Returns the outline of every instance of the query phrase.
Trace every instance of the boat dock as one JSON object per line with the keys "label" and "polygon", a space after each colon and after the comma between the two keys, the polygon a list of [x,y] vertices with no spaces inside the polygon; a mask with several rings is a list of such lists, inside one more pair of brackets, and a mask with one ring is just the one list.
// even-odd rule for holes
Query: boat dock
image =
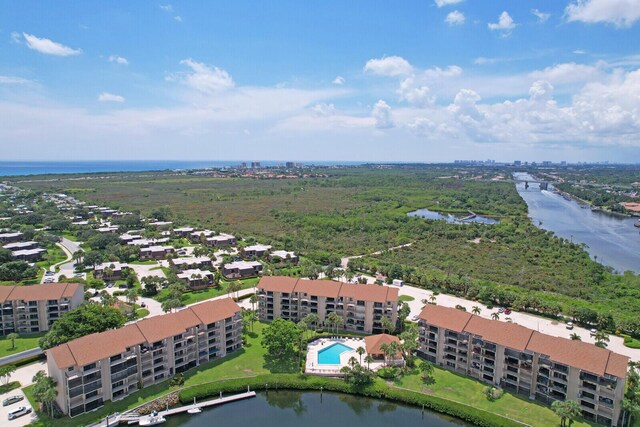
{"label": "boat dock", "polygon": [[[221,393],[219,398],[169,409],[161,411],[158,411],[157,416],[162,417],[181,413],[185,413],[190,410],[197,408],[201,409],[217,405],[255,397],[257,392],[248,390],[246,392],[230,396],[223,397]],[[127,413],[125,414],[118,414],[113,417],[108,424],[102,423],[94,425],[95,427],[102,426],[115,426],[121,423],[134,424],[138,424],[141,418],[148,417],[146,416],[141,416],[134,413]]]}
{"label": "boat dock", "polygon": [[256,396],[256,391],[248,391],[243,393],[225,397],[221,397],[212,400],[196,403],[158,412],[158,415],[166,417],[166,416],[186,412],[191,409],[208,407],[244,399],[251,398]]}

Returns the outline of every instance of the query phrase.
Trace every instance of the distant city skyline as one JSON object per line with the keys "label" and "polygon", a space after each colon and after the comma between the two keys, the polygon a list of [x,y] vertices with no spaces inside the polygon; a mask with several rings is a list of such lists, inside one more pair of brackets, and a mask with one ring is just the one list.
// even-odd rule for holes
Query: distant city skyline
{"label": "distant city skyline", "polygon": [[291,0],[272,2],[135,2],[81,3],[66,1],[45,3],[28,0],[2,5],[0,11],[0,146],[5,160],[234,160],[238,159],[310,161],[449,162],[459,159],[495,159],[499,161],[636,162],[640,157],[640,55],[636,44],[640,37],[640,0],[495,1],[490,3],[467,0],[366,1],[303,3]]}

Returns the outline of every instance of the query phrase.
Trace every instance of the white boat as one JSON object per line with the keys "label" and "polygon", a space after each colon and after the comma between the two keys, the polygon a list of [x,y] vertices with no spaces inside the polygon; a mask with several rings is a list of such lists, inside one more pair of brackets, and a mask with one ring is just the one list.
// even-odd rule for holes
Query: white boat
{"label": "white boat", "polygon": [[195,407],[190,409],[186,412],[189,414],[198,414],[202,412],[202,409],[199,407]]}
{"label": "white boat", "polygon": [[159,413],[155,412],[150,415],[141,417],[140,417],[139,421],[139,425],[142,426],[151,426],[161,424],[167,421],[166,420],[163,416],[157,414]]}

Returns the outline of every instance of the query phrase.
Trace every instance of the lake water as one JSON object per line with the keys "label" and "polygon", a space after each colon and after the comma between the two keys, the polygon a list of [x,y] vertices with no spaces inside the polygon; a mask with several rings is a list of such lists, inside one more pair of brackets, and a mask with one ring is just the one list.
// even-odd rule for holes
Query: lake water
{"label": "lake water", "polygon": [[480,216],[476,216],[472,218],[462,221],[462,218],[457,217],[451,214],[444,214],[426,209],[418,209],[418,210],[406,213],[409,216],[420,217],[425,219],[436,220],[443,220],[449,223],[459,224],[464,223],[472,222],[486,224],[496,224],[499,222],[493,219]]}
{"label": "lake water", "polygon": [[420,425],[434,427],[468,426],[469,424],[438,414],[426,411],[422,414],[420,409],[377,400],[342,394],[309,392],[279,391],[271,391],[267,394],[259,393],[256,398],[230,403],[207,409],[196,415],[181,415],[169,416],[164,426],[171,427],[209,427],[213,425],[221,425],[237,427],[295,427],[299,426],[310,427],[353,427],[357,426],[376,427],[412,427]]}
{"label": "lake water", "polygon": [[[618,272],[629,270],[640,273],[640,236],[639,229],[633,226],[637,219],[614,215],[581,207],[578,203],[572,200],[567,200],[562,196],[551,191],[540,191],[538,184],[531,184],[527,190],[524,183],[517,183],[515,187],[528,206],[529,216],[535,225],[547,230],[553,231],[557,235],[576,242],[582,242],[589,246],[585,249],[593,256],[597,256],[597,261],[614,268]],[[531,175],[524,173],[515,173],[514,177],[519,180],[524,179],[535,180]]]}

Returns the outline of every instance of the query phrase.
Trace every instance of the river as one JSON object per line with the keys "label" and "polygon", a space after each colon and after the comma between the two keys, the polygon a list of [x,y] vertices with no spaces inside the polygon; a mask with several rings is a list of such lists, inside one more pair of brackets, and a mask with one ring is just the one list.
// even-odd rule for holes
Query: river
{"label": "river", "polygon": [[[517,183],[515,188],[528,205],[528,213],[534,224],[546,230],[552,231],[557,235],[573,241],[584,243],[588,246],[586,249],[592,257],[597,257],[597,261],[612,267],[619,272],[630,270],[640,274],[640,238],[639,229],[633,226],[637,219],[615,215],[582,207],[576,202],[572,200],[567,200],[562,196],[551,191],[540,191],[538,184],[531,184],[527,190],[524,183]],[[536,180],[532,176],[526,173],[515,173],[514,178],[521,180]],[[554,189],[550,184],[549,190]]]}
{"label": "river", "polygon": [[468,426],[469,424],[426,410],[423,415],[420,409],[383,401],[342,394],[310,392],[280,391],[272,391],[267,394],[259,393],[256,398],[227,404],[203,410],[202,414],[192,415],[176,415],[167,417],[167,422],[163,425],[169,427],[208,427],[214,425],[221,425],[237,427],[286,427],[293,426],[316,427],[353,427],[357,426],[384,427],[392,425],[396,427],[411,427],[421,425],[432,427]]}

